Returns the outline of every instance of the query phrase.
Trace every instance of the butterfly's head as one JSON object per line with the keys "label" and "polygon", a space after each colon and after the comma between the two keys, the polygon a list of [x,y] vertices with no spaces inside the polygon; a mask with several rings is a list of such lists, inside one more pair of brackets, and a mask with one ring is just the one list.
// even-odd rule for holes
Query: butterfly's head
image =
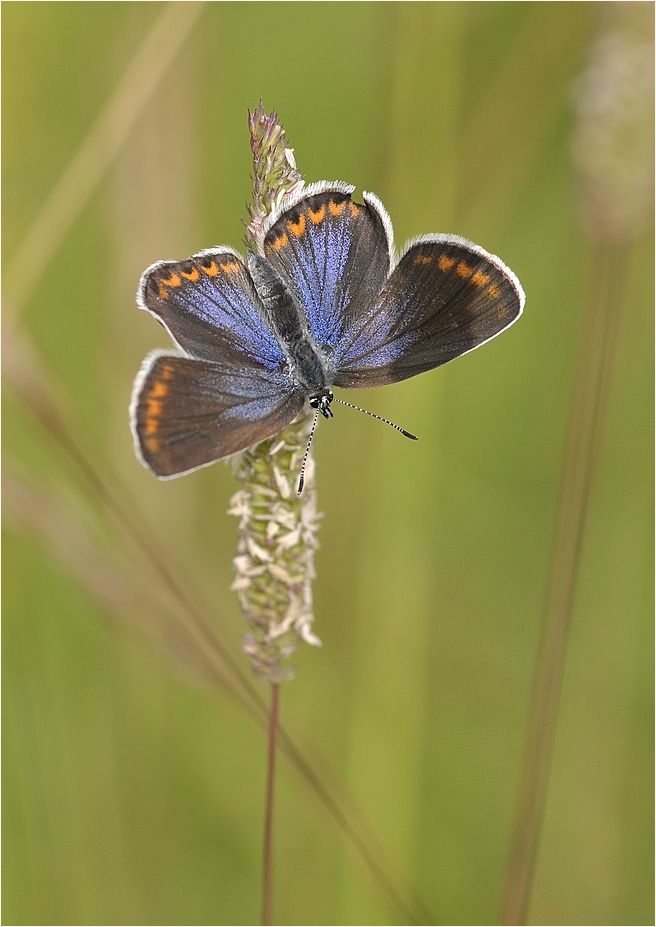
{"label": "butterfly's head", "polygon": [[333,417],[333,414],[330,405],[334,398],[332,391],[329,389],[325,388],[309,398],[309,403],[312,408],[319,411],[325,418]]}

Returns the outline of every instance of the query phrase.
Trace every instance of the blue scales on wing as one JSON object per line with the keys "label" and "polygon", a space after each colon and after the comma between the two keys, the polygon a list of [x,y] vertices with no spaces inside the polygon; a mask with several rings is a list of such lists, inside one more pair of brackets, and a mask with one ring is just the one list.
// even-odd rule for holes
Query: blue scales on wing
{"label": "blue scales on wing", "polygon": [[275,213],[265,227],[260,246],[263,255],[275,269],[306,314],[310,331],[316,343],[333,348],[345,337],[360,314],[375,301],[389,273],[391,262],[391,231],[384,208],[377,209],[375,204],[356,204],[351,199],[352,186],[322,183],[309,187],[281,212]]}
{"label": "blue scales on wing", "polygon": [[240,256],[230,249],[220,248],[202,252],[183,262],[160,262],[147,269],[142,278],[138,295],[138,302],[161,321],[179,346],[191,356],[220,363],[230,354],[246,354],[266,369],[273,370],[285,363],[284,354],[265,319],[266,314],[249,273]]}

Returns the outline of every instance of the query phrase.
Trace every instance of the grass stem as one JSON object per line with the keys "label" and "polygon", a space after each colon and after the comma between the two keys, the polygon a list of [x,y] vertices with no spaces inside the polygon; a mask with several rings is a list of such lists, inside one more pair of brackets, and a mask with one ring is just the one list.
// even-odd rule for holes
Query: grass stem
{"label": "grass stem", "polygon": [[280,686],[272,683],[268,736],[266,791],[264,825],[263,866],[262,899],[262,925],[273,925],[273,845],[274,823],[275,773],[275,768]]}
{"label": "grass stem", "polygon": [[545,805],[569,638],[591,496],[606,408],[627,265],[626,250],[598,244],[592,263],[588,307],[584,321],[555,534],[529,718],[510,856],[500,923],[504,925],[520,925],[526,921]]}

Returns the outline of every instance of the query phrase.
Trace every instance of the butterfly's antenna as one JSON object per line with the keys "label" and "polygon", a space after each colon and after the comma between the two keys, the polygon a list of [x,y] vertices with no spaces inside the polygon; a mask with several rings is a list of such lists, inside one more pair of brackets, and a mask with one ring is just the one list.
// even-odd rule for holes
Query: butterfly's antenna
{"label": "butterfly's antenna", "polygon": [[299,483],[297,493],[299,496],[302,492],[304,484],[304,476],[306,464],[310,449],[317,423],[319,413],[319,409],[317,409],[312,426],[309,437],[305,453],[303,458],[300,472]]}
{"label": "butterfly's antenna", "polygon": [[337,398],[332,400],[368,415],[389,425],[407,437],[413,440],[418,440],[418,437],[410,433],[394,423],[371,412]]}

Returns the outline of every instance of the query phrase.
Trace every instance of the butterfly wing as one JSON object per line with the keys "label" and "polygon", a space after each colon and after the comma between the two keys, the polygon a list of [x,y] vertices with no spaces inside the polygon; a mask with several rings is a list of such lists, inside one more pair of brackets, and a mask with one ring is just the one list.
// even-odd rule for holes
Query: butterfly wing
{"label": "butterfly wing", "polygon": [[524,293],[515,275],[497,258],[476,245],[456,236],[434,235],[424,237],[410,244],[376,300],[362,310],[336,345],[334,359],[337,372],[333,385],[349,388],[361,388],[379,386],[399,381],[439,366],[482,345],[511,325],[521,314],[524,303]]}
{"label": "butterfly wing", "polygon": [[332,347],[340,341],[366,308],[374,304],[387,279],[391,267],[393,246],[391,224],[385,210],[375,197],[363,205],[351,201],[353,187],[343,184],[318,183],[309,186],[266,221],[260,234],[259,247],[262,254],[274,268],[307,314],[310,332],[317,344]]}
{"label": "butterfly wing", "polygon": [[293,420],[303,406],[304,394],[288,375],[285,355],[268,322],[265,310],[241,257],[229,248],[206,250],[183,262],[159,262],[148,269],[142,277],[137,298],[140,306],[153,314],[165,326],[182,352],[156,352],[147,358],[134,384],[131,408],[131,421],[138,457],[161,479],[183,474],[248,447],[275,434]]}
{"label": "butterfly wing", "polygon": [[275,434],[292,422],[303,406],[304,396],[283,373],[272,372],[237,352],[224,356],[220,364],[165,352],[155,352],[145,360],[134,384],[130,415],[136,450],[141,461],[160,478],[168,478],[186,473],[253,445]]}
{"label": "butterfly wing", "polygon": [[227,247],[202,251],[184,262],[165,261],[152,265],[142,276],[137,296],[138,304],[155,316],[167,329],[176,343],[190,356],[219,363],[226,354],[241,354],[254,360],[264,369],[275,370],[285,363],[284,354],[267,321],[266,312],[247,269],[239,255]]}

